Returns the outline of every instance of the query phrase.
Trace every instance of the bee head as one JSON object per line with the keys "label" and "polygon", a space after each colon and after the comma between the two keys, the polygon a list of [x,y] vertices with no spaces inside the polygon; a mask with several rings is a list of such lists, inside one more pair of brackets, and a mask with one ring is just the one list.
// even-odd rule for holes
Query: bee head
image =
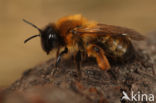
{"label": "bee head", "polygon": [[46,26],[46,28],[42,30],[35,25],[25,20],[22,20],[25,22],[31,25],[35,28],[38,29],[38,30],[40,34],[36,35],[34,35],[25,40],[24,43],[28,42],[30,40],[35,37],[41,37],[41,44],[44,51],[45,51],[48,55],[50,51],[54,48],[58,47],[58,45],[59,37],[58,32],[54,24],[49,24],[51,25]]}
{"label": "bee head", "polygon": [[41,41],[42,47],[45,52],[47,52],[48,55],[50,51],[54,48],[58,47],[58,45],[59,37],[58,32],[55,26],[56,25],[51,25],[53,24],[49,25],[41,32]]}

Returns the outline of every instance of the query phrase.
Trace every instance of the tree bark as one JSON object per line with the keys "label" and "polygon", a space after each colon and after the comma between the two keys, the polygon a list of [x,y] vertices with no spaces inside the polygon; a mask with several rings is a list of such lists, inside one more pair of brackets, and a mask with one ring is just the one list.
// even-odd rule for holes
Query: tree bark
{"label": "tree bark", "polygon": [[[130,96],[132,92],[143,94],[152,94],[156,96],[156,79],[155,75],[156,57],[156,32],[152,32],[154,33],[149,34],[147,39],[144,41],[135,43],[136,54],[136,59],[131,62],[123,64],[117,64],[113,65],[109,71],[104,71],[100,70],[96,63],[95,59],[90,59],[82,63],[81,68],[82,73],[82,77],[83,78],[79,79],[77,74],[76,67],[72,59],[71,58],[61,61],[59,68],[53,77],[51,74],[55,67],[55,59],[51,59],[43,63],[29,69],[24,72],[21,78],[12,84],[11,86],[1,93],[1,97],[4,103],[14,103],[11,101],[20,101],[20,103],[50,103],[48,102],[55,103],[122,103],[132,103],[135,101],[123,100],[121,102],[121,98],[123,95],[123,91],[127,93],[128,96]],[[149,103],[145,101],[144,101],[144,103]],[[156,103],[156,97],[155,100]]]}

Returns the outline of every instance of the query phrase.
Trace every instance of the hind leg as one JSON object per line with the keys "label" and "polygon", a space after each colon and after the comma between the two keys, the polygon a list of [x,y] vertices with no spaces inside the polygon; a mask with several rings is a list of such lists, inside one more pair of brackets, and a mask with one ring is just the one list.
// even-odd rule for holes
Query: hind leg
{"label": "hind leg", "polygon": [[87,51],[88,57],[93,56],[91,57],[95,57],[98,65],[102,70],[107,70],[111,68],[111,67],[107,58],[105,55],[105,53],[103,49],[97,45],[93,44],[91,44],[87,46]]}

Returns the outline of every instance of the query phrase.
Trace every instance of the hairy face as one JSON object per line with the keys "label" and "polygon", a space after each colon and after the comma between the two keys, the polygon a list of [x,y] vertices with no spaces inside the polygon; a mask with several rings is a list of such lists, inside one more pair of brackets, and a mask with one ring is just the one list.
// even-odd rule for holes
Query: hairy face
{"label": "hairy face", "polygon": [[46,27],[41,33],[41,41],[43,50],[48,54],[49,54],[49,53],[52,49],[57,47],[58,43],[58,33],[55,27],[56,26],[50,25]]}

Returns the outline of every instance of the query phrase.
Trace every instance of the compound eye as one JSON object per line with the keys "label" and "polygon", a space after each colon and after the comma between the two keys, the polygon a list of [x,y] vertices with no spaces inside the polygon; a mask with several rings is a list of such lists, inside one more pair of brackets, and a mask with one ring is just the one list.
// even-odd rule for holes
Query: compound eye
{"label": "compound eye", "polygon": [[49,40],[52,36],[52,34],[49,34]]}
{"label": "compound eye", "polygon": [[53,34],[49,34],[49,39],[54,38],[55,38],[57,37]]}

